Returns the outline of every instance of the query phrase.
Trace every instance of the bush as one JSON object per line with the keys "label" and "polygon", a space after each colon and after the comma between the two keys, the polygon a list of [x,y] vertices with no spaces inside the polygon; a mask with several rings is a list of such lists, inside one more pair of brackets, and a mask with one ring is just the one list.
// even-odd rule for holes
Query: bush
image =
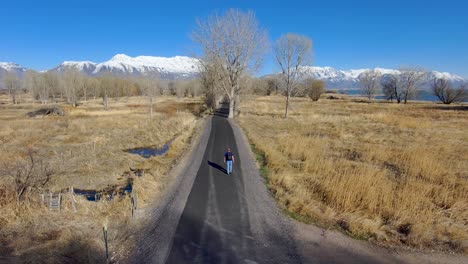
{"label": "bush", "polygon": [[310,79],[305,81],[305,88],[308,93],[309,97],[313,100],[311,101],[317,101],[319,100],[322,93],[324,93],[325,89],[325,85],[324,81],[320,80]]}

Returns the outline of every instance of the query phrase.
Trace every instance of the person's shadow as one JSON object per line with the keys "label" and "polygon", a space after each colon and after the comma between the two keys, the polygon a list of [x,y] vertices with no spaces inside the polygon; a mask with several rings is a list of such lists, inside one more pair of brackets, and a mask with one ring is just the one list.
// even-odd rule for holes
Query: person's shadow
{"label": "person's shadow", "polygon": [[226,174],[227,174],[227,170],[223,167],[213,162],[209,161],[208,160],[208,164],[213,167],[217,169]]}

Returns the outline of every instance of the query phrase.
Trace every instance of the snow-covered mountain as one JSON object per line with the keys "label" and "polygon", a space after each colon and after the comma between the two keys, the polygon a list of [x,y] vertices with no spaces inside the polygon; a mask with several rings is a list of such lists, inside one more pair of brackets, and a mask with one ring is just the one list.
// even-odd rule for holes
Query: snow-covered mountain
{"label": "snow-covered mountain", "polygon": [[132,57],[122,54],[117,54],[108,61],[97,63],[86,61],[79,62],[67,61],[54,68],[51,71],[61,72],[67,69],[76,69],[89,75],[99,76],[100,75],[111,74],[121,76],[142,76],[166,79],[188,79],[196,77],[199,71],[197,59],[183,56],[177,56],[169,58],[163,57],[144,56]]}
{"label": "snow-covered mountain", "polygon": [[[300,69],[301,78],[311,78],[323,80],[325,82],[328,89],[355,89],[359,88],[359,79],[361,74],[372,69],[344,70],[339,70],[329,67],[325,67],[305,66]],[[457,86],[466,81],[466,80],[459,76],[445,72],[429,71],[421,82],[422,88],[429,88],[430,81],[436,78],[443,78],[449,80],[453,85]],[[402,73],[398,70],[379,68],[373,69],[384,77],[387,75],[398,75]]]}
{"label": "snow-covered mountain", "polygon": [[97,64],[93,62],[87,61],[66,61],[64,62],[58,66],[50,70],[51,71],[59,72],[63,72],[67,70],[77,70],[82,72],[88,75],[92,75],[93,73],[96,69]]}
{"label": "snow-covered mountain", "polygon": [[15,63],[7,62],[0,62],[0,82],[3,78],[3,77],[7,72],[14,73],[21,78],[25,75],[24,74],[28,69],[19,65]]}

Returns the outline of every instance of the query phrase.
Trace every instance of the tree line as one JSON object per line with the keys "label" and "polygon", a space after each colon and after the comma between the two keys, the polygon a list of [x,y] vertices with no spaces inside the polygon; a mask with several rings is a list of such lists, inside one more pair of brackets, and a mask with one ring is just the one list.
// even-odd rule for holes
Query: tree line
{"label": "tree line", "polygon": [[[193,32],[192,38],[202,52],[199,56],[199,60],[201,68],[201,83],[207,94],[207,103],[212,104],[216,96],[224,95],[229,103],[229,118],[233,117],[239,104],[240,94],[247,88],[241,83],[258,70],[266,53],[269,49],[269,43],[266,31],[260,25],[252,11],[243,12],[237,9],[231,9],[222,14],[215,13],[204,20],[197,20],[196,27]],[[288,117],[289,99],[299,87],[299,80],[301,76],[301,66],[311,63],[312,55],[312,40],[306,36],[289,33],[280,37],[275,43],[273,48],[276,63],[281,70],[277,80],[279,83],[273,84],[274,80],[268,80],[264,83],[269,91],[271,85],[276,85],[276,90],[280,87],[284,87],[286,99],[285,112],[285,117]],[[311,87],[320,87],[320,81],[301,82]],[[317,97],[315,93],[310,92],[313,98]]]}
{"label": "tree line", "polygon": [[[216,95],[225,95],[229,102],[229,118],[233,117],[240,100],[239,96],[248,86],[242,83],[258,69],[264,55],[269,49],[269,43],[266,32],[260,25],[252,11],[243,12],[237,9],[231,9],[222,14],[215,13],[204,20],[198,20],[197,25],[193,33],[193,39],[202,52],[199,56],[201,67],[201,73],[202,87],[206,90],[208,104],[212,104]],[[273,78],[262,79],[256,81],[256,85],[250,92],[271,94],[275,90],[277,94],[280,89],[285,96],[285,115],[287,119],[291,96],[301,96],[308,95],[316,102],[324,90],[324,82],[317,80],[304,80],[303,66],[312,64],[312,40],[306,36],[291,33],[287,33],[279,37],[273,44],[274,59],[281,72]],[[419,89],[420,82],[427,74],[419,68],[400,69],[400,74],[389,74],[382,76],[374,70],[364,72],[359,79],[361,92],[371,100],[379,91],[383,91],[385,99],[399,103],[406,103],[415,97]],[[431,86],[433,94],[445,104],[467,100],[466,83],[454,89],[447,80],[439,79],[434,79]]]}
{"label": "tree line", "polygon": [[149,98],[162,95],[170,95],[182,97],[195,97],[201,95],[201,88],[197,80],[160,80],[151,78],[139,77],[120,77],[111,75],[107,75],[96,77],[91,77],[84,74],[77,70],[72,69],[62,72],[45,72],[41,73],[33,71],[26,71],[24,78],[20,78],[14,73],[7,73],[3,79],[3,85],[10,97],[13,104],[19,103],[18,96],[24,93],[30,93],[34,99],[42,104],[57,103],[55,102],[64,101],[74,107],[81,103],[86,103],[88,100],[102,98],[104,108],[108,110],[108,104],[109,98],[127,97],[134,96],[145,96]]}
{"label": "tree line", "polygon": [[[379,91],[382,91],[384,98],[392,102],[401,103],[407,103],[409,99],[414,99],[420,89],[421,82],[425,77],[427,73],[423,70],[419,68],[404,68],[400,70],[398,74],[387,74],[383,75],[375,70],[366,71],[359,76],[359,81],[361,92],[364,95],[370,100],[374,98]],[[442,103],[447,104],[458,102],[462,102],[468,99],[467,83],[461,83],[458,87],[454,87],[449,81],[443,78],[434,77],[430,83],[432,94],[439,99]]]}

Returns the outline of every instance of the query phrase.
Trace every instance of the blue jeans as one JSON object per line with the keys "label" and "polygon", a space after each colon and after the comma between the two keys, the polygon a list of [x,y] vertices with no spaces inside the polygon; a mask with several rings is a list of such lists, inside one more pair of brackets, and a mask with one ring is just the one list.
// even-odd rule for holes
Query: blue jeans
{"label": "blue jeans", "polygon": [[226,163],[226,168],[227,174],[233,173],[232,172],[232,162],[233,164],[232,160],[227,160]]}

